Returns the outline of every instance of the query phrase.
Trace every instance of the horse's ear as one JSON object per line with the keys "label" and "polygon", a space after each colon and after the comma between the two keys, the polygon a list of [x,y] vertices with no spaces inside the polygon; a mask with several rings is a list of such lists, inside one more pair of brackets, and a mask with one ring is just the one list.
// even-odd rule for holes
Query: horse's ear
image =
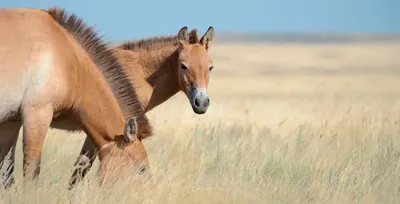
{"label": "horse's ear", "polygon": [[212,40],[213,42],[214,36],[214,28],[211,26],[210,26],[207,31],[201,39],[200,42],[204,47],[208,50],[209,46],[210,47]]}
{"label": "horse's ear", "polygon": [[133,117],[129,118],[125,125],[124,134],[125,138],[127,141],[128,142],[133,142],[137,137],[137,125],[136,116],[131,116]]}
{"label": "horse's ear", "polygon": [[189,43],[189,36],[187,26],[182,27],[178,33],[178,39],[181,46],[184,47],[188,45]]}

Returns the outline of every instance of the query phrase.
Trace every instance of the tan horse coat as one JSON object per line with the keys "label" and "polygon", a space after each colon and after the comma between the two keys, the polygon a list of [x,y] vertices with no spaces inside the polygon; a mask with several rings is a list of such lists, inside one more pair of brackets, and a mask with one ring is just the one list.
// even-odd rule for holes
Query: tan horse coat
{"label": "tan horse coat", "polygon": [[[113,55],[117,57],[134,88],[137,94],[141,106],[146,112],[151,110],[161,104],[180,91],[184,92],[187,95],[195,113],[201,114],[205,113],[206,107],[202,109],[196,107],[196,97],[209,101],[207,91],[209,74],[213,67],[213,63],[208,54],[208,50],[214,37],[214,29],[210,27],[200,41],[198,40],[197,31],[193,29],[189,34],[185,26],[175,36],[157,37],[135,41],[129,41],[121,44],[113,50]],[[95,159],[96,148],[91,141],[89,137],[87,137],[81,151],[80,156],[76,162],[75,167],[80,163],[81,155],[87,155],[86,159],[89,163],[85,165],[87,168],[78,168],[73,174],[70,181],[71,188],[89,171]]]}
{"label": "tan horse coat", "polygon": [[[67,15],[62,9],[52,8],[48,11],[33,9],[17,8],[19,9],[0,9],[0,148],[0,161],[3,161],[7,153],[11,150],[11,164],[5,168],[10,169],[3,185],[8,186],[13,182],[13,166],[15,147],[20,127],[23,126],[24,176],[35,178],[39,174],[41,153],[47,130],[49,126],[67,130],[83,130],[93,142],[96,148],[105,150],[99,154],[102,166],[113,164],[102,162],[109,159],[110,151],[114,152],[112,156],[118,157],[129,163],[137,156],[137,149],[143,149],[141,142],[135,139],[137,131],[138,138],[143,138],[151,135],[151,127],[141,108],[133,88],[118,62],[101,39],[93,30],[74,15]],[[104,177],[104,168],[100,168],[100,174]],[[134,121],[137,121],[139,127],[137,130]],[[135,114],[137,119],[130,118]]]}

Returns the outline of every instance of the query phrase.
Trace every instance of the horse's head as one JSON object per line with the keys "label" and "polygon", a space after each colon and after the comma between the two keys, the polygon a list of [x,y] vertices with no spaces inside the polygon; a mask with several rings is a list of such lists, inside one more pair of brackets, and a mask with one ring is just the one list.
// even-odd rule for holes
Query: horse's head
{"label": "horse's head", "polygon": [[[109,143],[103,146],[100,150],[101,164],[100,168],[101,176],[102,177],[101,182],[104,182],[104,180],[112,180],[116,179],[120,177],[125,173],[130,174],[132,168],[138,173],[147,173],[151,177],[147,155],[144,146],[142,142],[139,138],[139,128],[145,128],[141,126],[138,128],[137,117],[133,116],[127,120],[124,131],[124,135],[119,136],[115,138],[115,141]],[[109,176],[105,177],[106,173]]]}
{"label": "horse's head", "polygon": [[214,37],[214,29],[210,26],[209,28],[202,38],[198,42],[197,36],[193,37],[189,35],[187,27],[183,27],[178,34],[179,46],[178,50],[179,54],[178,59],[178,76],[180,89],[186,94],[189,99],[194,112],[198,114],[204,114],[209,106],[210,100],[207,91],[209,80],[209,74],[213,68],[213,62],[208,54],[208,49]]}

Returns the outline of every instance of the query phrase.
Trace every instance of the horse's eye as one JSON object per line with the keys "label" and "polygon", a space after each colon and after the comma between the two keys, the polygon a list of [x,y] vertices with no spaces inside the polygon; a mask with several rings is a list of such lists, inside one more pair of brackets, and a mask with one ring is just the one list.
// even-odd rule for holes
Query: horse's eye
{"label": "horse's eye", "polygon": [[214,67],[212,65],[210,68],[209,66],[209,71],[211,71]]}
{"label": "horse's eye", "polygon": [[184,64],[180,64],[182,65],[180,66],[182,70],[186,70],[187,68]]}

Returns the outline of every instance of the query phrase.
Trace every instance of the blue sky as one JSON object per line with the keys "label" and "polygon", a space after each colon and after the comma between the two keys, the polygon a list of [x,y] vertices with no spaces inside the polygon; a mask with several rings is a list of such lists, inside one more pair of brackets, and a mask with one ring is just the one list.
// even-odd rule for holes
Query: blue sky
{"label": "blue sky", "polygon": [[74,12],[85,20],[88,24],[96,26],[108,39],[117,40],[146,37],[155,35],[174,34],[183,26],[188,25],[189,29],[197,28],[202,35],[210,25],[214,26],[216,33],[221,32],[334,32],[379,33],[400,33],[400,0],[305,0],[301,1],[289,0],[208,0],[197,1],[183,0],[111,0],[105,1],[91,0],[4,0],[0,3],[1,7],[24,7],[47,8],[54,5],[66,8],[70,12]]}

